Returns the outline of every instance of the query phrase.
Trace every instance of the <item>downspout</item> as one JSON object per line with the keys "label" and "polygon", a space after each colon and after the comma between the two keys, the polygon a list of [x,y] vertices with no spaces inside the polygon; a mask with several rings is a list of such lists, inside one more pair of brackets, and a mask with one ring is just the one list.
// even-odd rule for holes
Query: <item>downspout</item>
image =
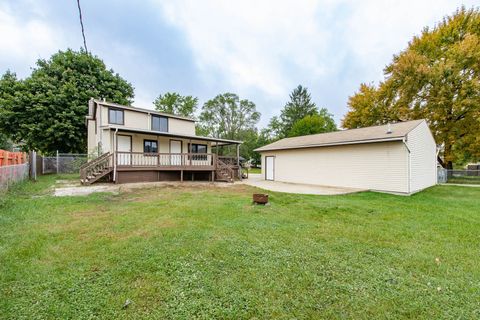
{"label": "downspout", "polygon": [[406,142],[406,138],[403,138],[402,141],[406,148],[408,152],[408,159],[407,157],[408,163],[408,194],[410,194],[411,188],[411,179],[410,181],[411,175],[411,169],[410,156],[411,152]]}
{"label": "downspout", "polygon": [[113,180],[116,184],[117,168],[117,154],[116,150],[117,142],[117,138],[118,128],[116,128],[114,134],[114,142],[113,151],[114,149],[113,156]]}

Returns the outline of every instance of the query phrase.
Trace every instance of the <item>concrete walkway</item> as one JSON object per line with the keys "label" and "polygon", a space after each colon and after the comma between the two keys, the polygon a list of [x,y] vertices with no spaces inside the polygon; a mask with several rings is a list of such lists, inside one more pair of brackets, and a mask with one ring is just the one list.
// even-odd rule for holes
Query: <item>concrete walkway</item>
{"label": "concrete walkway", "polygon": [[252,186],[271,191],[300,194],[325,195],[337,195],[368,191],[365,189],[348,188],[338,187],[304,184],[289,183],[274,181],[268,181],[264,180],[261,174],[249,174],[249,178],[245,179],[238,183]]}

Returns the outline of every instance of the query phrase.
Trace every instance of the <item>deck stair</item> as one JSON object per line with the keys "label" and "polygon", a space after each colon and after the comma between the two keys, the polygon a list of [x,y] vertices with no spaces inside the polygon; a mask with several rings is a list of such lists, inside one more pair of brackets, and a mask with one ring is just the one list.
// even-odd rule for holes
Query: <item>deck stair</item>
{"label": "deck stair", "polygon": [[82,185],[89,185],[111,173],[113,170],[113,153],[107,152],[96,158],[86,163],[80,167],[80,180]]}
{"label": "deck stair", "polygon": [[215,181],[233,182],[234,180],[234,172],[230,165],[219,159],[218,158],[215,173]]}

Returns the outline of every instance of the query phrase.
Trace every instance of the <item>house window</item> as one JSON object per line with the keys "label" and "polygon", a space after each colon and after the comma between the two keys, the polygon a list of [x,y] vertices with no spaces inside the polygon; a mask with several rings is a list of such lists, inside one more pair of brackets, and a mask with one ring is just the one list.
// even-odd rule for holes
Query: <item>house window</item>
{"label": "house window", "polygon": [[151,126],[152,130],[157,131],[164,132],[168,132],[168,119],[167,117],[152,115],[152,124]]}
{"label": "house window", "polygon": [[109,108],[108,119],[110,124],[118,124],[123,125],[124,123],[124,114],[123,110],[111,108]]}
{"label": "house window", "polygon": [[205,144],[191,144],[190,146],[189,144],[190,153],[195,153],[204,154],[202,155],[196,155],[192,156],[192,160],[203,160],[203,161],[207,160],[207,154],[206,156],[207,150],[207,145]]}
{"label": "house window", "polygon": [[154,140],[144,140],[144,153],[158,153],[158,142]]}

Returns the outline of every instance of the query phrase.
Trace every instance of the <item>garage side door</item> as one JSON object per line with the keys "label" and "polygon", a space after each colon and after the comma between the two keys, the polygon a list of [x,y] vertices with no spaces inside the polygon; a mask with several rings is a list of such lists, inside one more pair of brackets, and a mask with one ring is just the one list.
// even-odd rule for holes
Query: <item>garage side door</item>
{"label": "garage side door", "polygon": [[265,169],[265,179],[268,180],[274,180],[274,161],[275,157],[273,156],[266,156],[265,159],[266,168]]}

